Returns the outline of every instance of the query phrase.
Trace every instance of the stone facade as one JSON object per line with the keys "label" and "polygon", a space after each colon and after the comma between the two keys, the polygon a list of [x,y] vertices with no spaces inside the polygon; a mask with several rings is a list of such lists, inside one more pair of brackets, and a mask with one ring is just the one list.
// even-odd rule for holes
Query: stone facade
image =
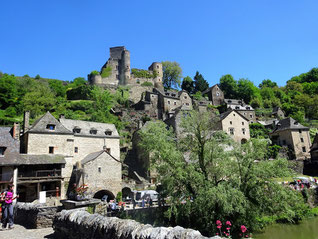
{"label": "stone facade", "polygon": [[230,110],[220,115],[220,119],[217,124],[217,129],[222,130],[231,136],[234,140],[235,141],[239,143],[243,143],[250,139],[249,120],[247,119],[238,112],[235,110]]}
{"label": "stone facade", "polygon": [[236,111],[240,113],[242,115],[249,120],[250,123],[255,123],[257,122],[255,112],[253,108],[249,105],[246,104],[243,100],[229,99],[224,99],[224,103],[225,103],[227,109],[231,109]]}
{"label": "stone facade", "polygon": [[[130,52],[123,46],[110,48],[110,56],[107,62],[103,65],[101,69],[100,74],[88,74],[88,80],[90,84],[108,87],[116,87],[119,85],[140,85],[146,82],[151,83],[154,87],[159,88],[163,88],[162,80],[163,76],[162,64],[158,62],[154,62],[149,66],[148,70],[131,69],[130,62]],[[142,72],[146,74],[140,74],[139,71],[144,71]]]}
{"label": "stone facade", "polygon": [[274,144],[287,147],[293,152],[293,156],[290,156],[291,159],[304,160],[310,158],[310,147],[311,143],[309,131],[309,128],[302,125],[295,120],[289,117],[285,119],[281,120],[277,123],[275,129],[269,134]]}
{"label": "stone facade", "polygon": [[218,84],[216,84],[205,91],[201,93],[203,94],[201,95],[207,95],[209,100],[210,101],[211,101],[214,106],[218,106],[223,104],[224,98],[224,94],[222,90],[220,88]]}
{"label": "stone facade", "polygon": [[[39,155],[62,155],[65,157],[66,165],[62,170],[61,195],[63,199],[66,195],[66,190],[69,189],[69,182],[73,173],[73,167],[88,155],[105,150],[116,160],[120,160],[119,136],[115,126],[111,124],[74,120],[70,120],[63,117],[57,120],[48,112],[36,122],[34,124],[23,136],[24,145],[23,149],[26,154]],[[108,178],[112,176],[117,184],[119,173],[121,176],[121,167],[110,170],[108,174],[102,174],[99,180],[103,181],[103,177]],[[97,191],[100,189],[89,186],[92,191]],[[116,186],[113,193],[117,193],[119,186]],[[88,175],[91,171],[87,171]]]}
{"label": "stone facade", "polygon": [[81,162],[81,164],[83,171],[82,178],[83,176],[83,183],[89,185],[89,193],[94,194],[99,191],[102,191],[106,189],[111,192],[115,197],[119,191],[120,193],[122,189],[122,163],[117,159],[113,157],[106,151],[99,151],[101,152],[91,154],[86,156]]}
{"label": "stone facade", "polygon": [[[56,238],[67,239],[89,238],[96,239],[127,239],[131,238],[140,239],[153,239],[162,238],[171,239],[176,238],[199,239],[205,239],[200,232],[190,229],[186,229],[179,226],[175,227],[153,227],[149,224],[145,225],[133,220],[121,219],[114,217],[106,217],[96,214],[89,214],[88,212],[80,210],[64,210],[57,214],[54,220],[53,226]],[[221,237],[216,236],[209,239],[217,239]]]}

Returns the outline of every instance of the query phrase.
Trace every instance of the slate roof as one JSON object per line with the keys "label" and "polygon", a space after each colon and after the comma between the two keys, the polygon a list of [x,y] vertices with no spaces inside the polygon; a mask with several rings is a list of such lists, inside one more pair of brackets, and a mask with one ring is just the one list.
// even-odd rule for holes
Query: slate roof
{"label": "slate roof", "polygon": [[13,152],[18,153],[20,148],[20,141],[13,138],[11,134],[11,127],[0,127],[0,147],[5,147],[7,148],[5,152],[5,154],[11,152]]}
{"label": "slate roof", "polygon": [[[116,128],[114,124],[104,123],[93,122],[87,121],[75,120],[60,118],[59,120],[62,125],[69,131],[73,133],[73,129],[76,128],[81,128],[80,133],[74,133],[75,136],[86,136],[94,137],[115,138],[119,138],[119,135]],[[105,131],[111,131],[113,135],[107,135],[106,136]],[[97,130],[96,134],[91,134],[90,131],[93,130]]]}
{"label": "slate roof", "polygon": [[218,86],[220,90],[220,88],[218,84],[216,84],[210,87],[204,91],[203,90],[202,95],[206,94],[207,93],[212,90],[215,86]]}
{"label": "slate roof", "polygon": [[219,115],[221,121],[227,117],[230,113],[234,112],[236,113],[240,116],[247,121],[249,121],[247,118],[235,110],[231,109],[227,109],[229,110]]}
{"label": "slate roof", "polygon": [[9,165],[32,165],[61,164],[66,164],[66,162],[63,155],[47,154],[40,155],[24,154],[14,153],[10,153],[3,156],[5,157],[0,157],[0,166]]}
{"label": "slate roof", "polygon": [[298,122],[292,118],[290,117],[286,118],[281,120],[277,123],[275,129],[270,133],[274,133],[280,131],[287,130],[309,130],[309,128],[302,125]]}
{"label": "slate roof", "polygon": [[81,159],[81,164],[85,164],[89,162],[94,160],[104,153],[108,155],[113,159],[116,161],[121,163],[121,161],[120,161],[114,157],[106,151],[105,150],[101,150],[101,151],[94,152],[89,154],[82,160]]}
{"label": "slate roof", "polygon": [[[49,112],[48,112],[36,121],[35,122],[27,132],[34,133],[41,133],[60,134],[73,134],[73,132],[69,130],[65,127]],[[47,129],[47,125],[49,125],[50,124],[55,125],[55,129],[53,130]]]}

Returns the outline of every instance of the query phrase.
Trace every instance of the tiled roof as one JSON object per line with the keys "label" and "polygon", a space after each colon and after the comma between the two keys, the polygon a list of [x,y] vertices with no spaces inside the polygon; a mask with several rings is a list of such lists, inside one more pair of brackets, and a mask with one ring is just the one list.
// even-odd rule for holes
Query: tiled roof
{"label": "tiled roof", "polygon": [[290,117],[286,118],[281,120],[277,123],[275,128],[272,133],[279,131],[286,130],[286,129],[295,130],[300,130],[298,129],[305,130],[309,130],[309,128],[302,125],[298,122],[297,121]]}
{"label": "tiled roof", "polygon": [[104,153],[108,155],[116,161],[121,163],[120,161],[104,150],[102,150],[100,151],[95,152],[88,154],[82,161],[81,159],[81,164],[85,164],[93,160],[94,160]]}
{"label": "tiled roof", "polygon": [[[75,132],[74,135],[77,136],[83,136],[100,137],[119,138],[119,135],[116,128],[114,124],[105,123],[93,122],[87,121],[75,120],[60,118],[59,121],[60,121],[62,125],[66,127],[69,132],[70,130],[73,134],[73,129],[76,128],[80,129],[79,133]],[[110,131],[113,133],[110,135],[106,135],[105,131]],[[90,130],[97,130],[96,134],[92,134]]]}
{"label": "tiled roof", "polygon": [[0,157],[0,164],[1,166],[8,165],[27,165],[56,164],[66,164],[66,162],[63,155],[47,154],[40,155],[24,154],[14,153],[10,153],[3,156],[5,157]]}
{"label": "tiled roof", "polygon": [[234,112],[240,116],[244,119],[248,121],[249,121],[247,118],[235,110],[231,109],[227,109],[229,110],[219,115],[220,119],[221,120],[225,119],[230,113]]}
{"label": "tiled roof", "polygon": [[[27,132],[36,133],[41,133],[60,134],[73,134],[72,131],[69,130],[65,127],[49,112],[47,112],[47,113],[37,120]],[[47,128],[47,125],[55,125],[55,129],[53,130]]]}
{"label": "tiled roof", "polygon": [[11,134],[11,127],[0,127],[0,147],[5,147],[7,148],[4,154],[12,152],[13,153],[18,153],[20,148],[20,141],[13,138]]}

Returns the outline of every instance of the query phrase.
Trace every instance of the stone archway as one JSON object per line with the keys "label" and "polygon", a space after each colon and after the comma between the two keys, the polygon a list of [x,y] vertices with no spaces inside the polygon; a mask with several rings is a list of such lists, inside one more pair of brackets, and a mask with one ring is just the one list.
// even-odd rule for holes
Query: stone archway
{"label": "stone archway", "polygon": [[248,140],[244,138],[242,139],[241,140],[241,144],[245,144],[247,141]]}
{"label": "stone archway", "polygon": [[127,197],[132,198],[133,197],[133,193],[132,190],[128,187],[124,187],[122,190],[122,198],[124,201]]}
{"label": "stone archway", "polygon": [[111,191],[107,190],[101,190],[99,191],[94,194],[94,198],[101,199],[102,199],[103,196],[106,195],[108,196],[107,201],[108,203],[110,200],[114,200],[115,198],[115,196]]}

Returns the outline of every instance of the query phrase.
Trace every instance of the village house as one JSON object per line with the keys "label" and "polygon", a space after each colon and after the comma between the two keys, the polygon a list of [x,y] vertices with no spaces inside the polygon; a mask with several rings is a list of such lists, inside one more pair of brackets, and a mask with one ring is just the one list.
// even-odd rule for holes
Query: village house
{"label": "village house", "polygon": [[232,137],[234,141],[238,142],[239,143],[243,143],[247,142],[250,138],[249,121],[246,117],[239,113],[238,111],[230,109],[230,110],[219,115],[219,119],[216,127],[218,130],[222,130]]}
{"label": "village house", "polygon": [[254,123],[257,122],[256,119],[256,117],[254,109],[250,105],[246,104],[243,100],[229,99],[224,99],[224,103],[225,103],[227,109],[231,109],[236,111],[240,113],[243,116],[248,119],[250,123]]}
{"label": "village house", "polygon": [[278,119],[281,119],[285,118],[285,114],[284,113],[280,107],[274,107],[272,111],[271,116]]}
{"label": "village house", "polygon": [[209,100],[210,101],[211,101],[214,106],[218,106],[223,104],[224,100],[224,94],[222,90],[220,88],[218,84],[215,85],[209,88],[203,92],[202,91],[202,95],[207,95]]}
{"label": "village house", "polygon": [[[24,122],[24,133],[21,139],[21,150],[25,155],[47,155],[53,158],[62,156],[65,165],[59,170],[61,179],[61,194],[62,198],[66,197],[67,190],[71,190],[74,183],[71,178],[77,165],[89,155],[93,153],[104,151],[117,163],[120,159],[119,140],[120,138],[115,126],[111,124],[74,120],[66,119],[62,117],[58,120],[53,117],[48,111],[46,114],[39,119],[29,128],[27,112]],[[109,191],[110,197],[112,197],[121,191],[121,165],[115,168],[110,164],[110,169],[116,169],[116,171],[108,170],[108,174],[99,174],[99,169],[105,172],[109,161],[105,159],[102,164],[99,156],[90,160],[91,164],[96,162],[96,166],[95,170],[86,171],[86,176],[89,177],[89,174],[100,175],[99,180],[103,181],[103,177],[112,178],[113,176],[113,181],[112,185],[104,185],[103,191]],[[91,193],[96,194],[100,190],[100,186],[89,185]],[[58,169],[54,168],[55,172]]]}
{"label": "village house", "polygon": [[270,137],[273,143],[279,145],[283,147],[287,147],[293,153],[290,155],[290,159],[304,160],[310,158],[310,146],[311,142],[309,132],[309,128],[302,125],[291,117],[284,119],[280,120],[276,125],[274,129],[270,134]]}

